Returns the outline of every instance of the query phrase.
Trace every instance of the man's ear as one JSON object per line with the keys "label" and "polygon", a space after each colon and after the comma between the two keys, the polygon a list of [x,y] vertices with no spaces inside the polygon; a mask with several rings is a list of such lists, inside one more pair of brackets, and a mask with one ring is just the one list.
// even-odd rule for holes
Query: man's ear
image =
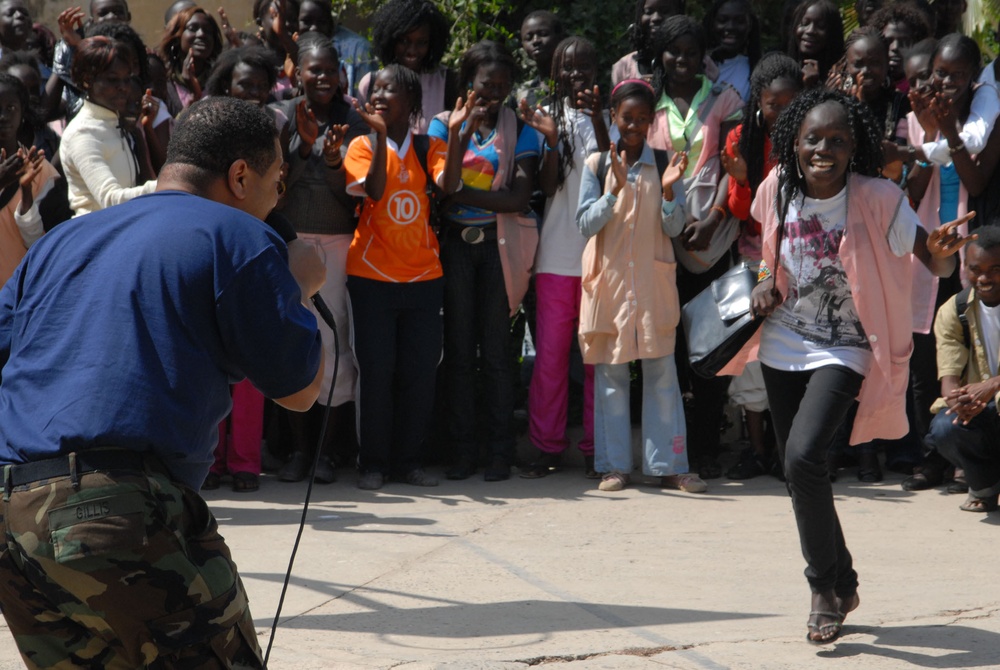
{"label": "man's ear", "polygon": [[242,201],[246,199],[252,186],[248,178],[251,168],[245,159],[240,158],[233,162],[230,167],[227,176],[227,184],[230,191],[237,200]]}

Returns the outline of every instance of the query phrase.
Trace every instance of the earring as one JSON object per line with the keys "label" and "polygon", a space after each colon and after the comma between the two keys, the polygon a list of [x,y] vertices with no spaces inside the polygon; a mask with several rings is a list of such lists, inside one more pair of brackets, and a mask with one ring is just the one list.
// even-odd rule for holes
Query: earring
{"label": "earring", "polygon": [[804,177],[799,160],[800,159],[796,158],[795,163],[796,165],[797,175],[800,181],[804,181]]}
{"label": "earring", "polygon": [[856,170],[856,166],[855,159],[852,155],[848,168],[849,172],[855,172]]}
{"label": "earring", "polygon": [[755,120],[757,127],[762,127],[763,118],[762,115],[762,110],[758,109],[755,115]]}

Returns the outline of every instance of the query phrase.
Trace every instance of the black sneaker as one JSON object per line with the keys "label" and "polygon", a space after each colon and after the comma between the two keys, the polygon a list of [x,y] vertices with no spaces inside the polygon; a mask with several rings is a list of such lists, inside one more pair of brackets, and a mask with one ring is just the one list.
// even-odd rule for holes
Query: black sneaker
{"label": "black sneaker", "polygon": [[742,449],[738,462],[731,467],[726,473],[726,477],[731,480],[744,480],[751,479],[766,473],[767,469],[763,462],[759,459],[753,447],[752,446]]}

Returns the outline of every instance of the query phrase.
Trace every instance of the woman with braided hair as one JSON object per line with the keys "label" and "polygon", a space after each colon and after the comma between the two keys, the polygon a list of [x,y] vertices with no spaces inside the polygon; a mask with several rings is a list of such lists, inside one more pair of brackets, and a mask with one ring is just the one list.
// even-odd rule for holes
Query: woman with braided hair
{"label": "woman with braided hair", "polygon": [[[727,173],[726,204],[732,215],[742,223],[737,246],[742,261],[755,270],[761,261],[761,224],[750,216],[750,206],[760,184],[775,165],[770,134],[779,115],[802,89],[799,64],[782,53],[770,53],[761,60],[751,76],[749,101],[744,108],[742,122],[728,134],[722,156],[723,165]],[[730,402],[743,408],[750,445],[741,452],[739,461],[725,473],[729,479],[740,480],[752,478],[770,471],[781,477],[781,463],[769,456],[767,442],[768,433],[765,429],[765,411],[769,408],[759,364],[755,362],[749,365],[740,376],[733,379],[729,386]]]}
{"label": "woman with braided hair", "polygon": [[760,186],[750,211],[764,226],[761,277],[752,297],[754,312],[767,318],[758,333],[723,373],[732,375],[750,358],[759,358],[807,568],[805,572],[812,593],[807,639],[814,644],[830,643],[840,635],[844,617],[858,606],[858,580],[836,512],[825,459],[833,436],[856,398],[859,406],[850,441],[856,444],[877,438],[896,439],[908,432],[905,397],[911,338],[909,254],[913,254],[938,276],[949,276],[955,266],[954,254],[968,241],[955,231],[969,216],[950,223],[927,235],[899,187],[877,175],[883,160],[880,129],[862,102],[841,92],[815,88],[797,97],[780,116],[771,134],[777,165]]}

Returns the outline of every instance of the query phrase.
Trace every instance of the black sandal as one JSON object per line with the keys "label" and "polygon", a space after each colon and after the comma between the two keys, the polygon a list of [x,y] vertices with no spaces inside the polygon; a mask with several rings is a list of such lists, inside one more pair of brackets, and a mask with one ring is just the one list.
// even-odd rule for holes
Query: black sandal
{"label": "black sandal", "polygon": [[232,474],[233,479],[232,490],[235,492],[251,492],[259,490],[259,476],[250,472],[240,472]]}

